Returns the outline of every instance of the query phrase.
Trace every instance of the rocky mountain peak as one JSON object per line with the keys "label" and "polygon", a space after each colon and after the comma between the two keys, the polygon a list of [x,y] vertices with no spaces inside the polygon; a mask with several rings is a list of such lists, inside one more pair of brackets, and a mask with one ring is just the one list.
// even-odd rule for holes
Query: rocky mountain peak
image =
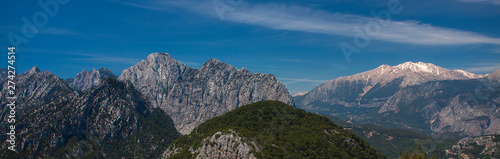
{"label": "rocky mountain peak", "polygon": [[115,76],[112,72],[112,71],[107,68],[102,68],[98,70],[98,72],[106,74],[113,74],[111,75]]}
{"label": "rocky mountain peak", "polygon": [[102,68],[98,70],[94,68],[92,71],[87,71],[83,70],[79,73],[78,73],[74,79],[69,79],[65,81],[70,85],[70,86],[76,90],[85,90],[96,86],[100,84],[102,80],[108,77],[116,78],[117,76],[113,74],[110,70],[106,68]]}
{"label": "rocky mountain peak", "polygon": [[25,74],[29,75],[37,73],[40,73],[42,71],[36,66],[33,67],[25,73]]}
{"label": "rocky mountain peak", "polygon": [[152,63],[159,64],[164,64],[175,63],[179,63],[181,62],[177,60],[172,57],[167,53],[153,53],[149,55],[148,55],[146,59],[140,62],[143,62],[149,64],[154,64]]}
{"label": "rocky mountain peak", "polygon": [[220,61],[216,59],[212,59],[208,61],[202,66],[201,70],[205,69],[226,69],[224,68],[236,69],[235,67]]}
{"label": "rocky mountain peak", "polygon": [[384,64],[382,65],[381,65],[376,69],[388,69],[392,68],[392,66]]}
{"label": "rocky mountain peak", "polygon": [[444,68],[442,68],[430,63],[426,63],[420,62],[414,63],[410,61],[399,65],[395,66],[396,69],[405,70],[410,70],[414,72],[433,72],[438,71]]}

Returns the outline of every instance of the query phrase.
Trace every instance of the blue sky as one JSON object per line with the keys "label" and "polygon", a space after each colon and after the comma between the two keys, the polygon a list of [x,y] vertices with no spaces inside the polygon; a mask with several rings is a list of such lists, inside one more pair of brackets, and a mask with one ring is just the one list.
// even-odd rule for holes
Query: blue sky
{"label": "blue sky", "polygon": [[[0,42],[6,48],[14,43],[17,47],[17,72],[23,72],[34,66],[38,66],[43,70],[48,70],[62,78],[71,78],[82,70],[105,67],[109,68],[116,74],[140,61],[152,52],[166,52],[191,67],[199,68],[208,60],[215,58],[239,68],[244,67],[255,73],[257,72],[273,74],[286,85],[291,93],[308,91],[328,80],[373,69],[383,64],[396,65],[407,61],[432,63],[450,69],[460,69],[479,74],[485,74],[500,69],[500,0],[362,0],[296,0],[256,1],[236,0],[146,0],[142,1],[120,0],[89,0],[85,1],[67,0],[5,0],[0,2],[2,8],[0,12]],[[37,31],[28,30],[25,21],[34,25]],[[56,6],[44,7],[38,2],[58,5]],[[24,40],[12,42],[11,37]]]}

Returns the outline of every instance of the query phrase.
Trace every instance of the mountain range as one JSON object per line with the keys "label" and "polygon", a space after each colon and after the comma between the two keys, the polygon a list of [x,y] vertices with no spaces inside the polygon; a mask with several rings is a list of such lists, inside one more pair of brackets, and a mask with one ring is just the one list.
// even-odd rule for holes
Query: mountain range
{"label": "mountain range", "polygon": [[461,70],[450,70],[429,63],[417,62],[419,63],[407,62],[396,66],[383,65],[373,70],[346,77],[341,77],[327,82],[319,86],[302,96],[295,96],[295,100],[297,107],[312,111],[331,115],[358,123],[369,123],[389,127],[399,127],[437,136],[448,137],[474,136],[488,134],[500,134],[500,118],[498,105],[500,101],[500,85],[498,81],[500,70],[488,75],[477,75]]}
{"label": "mountain range", "polygon": [[[396,149],[375,148],[393,157],[398,154],[395,150],[403,150],[420,140],[435,141],[429,135],[459,140],[464,137],[496,134],[500,134],[500,70],[487,75],[477,75],[461,70],[450,70],[428,63],[407,62],[396,66],[383,65],[373,70],[350,76],[331,80],[306,93],[291,96],[285,86],[271,74],[252,73],[244,68],[240,69],[212,58],[199,69],[186,66],[166,53],[153,53],[135,65],[123,71],[119,77],[106,68],[82,71],[73,78],[64,80],[48,71],[42,71],[36,66],[15,78],[17,103],[23,104],[16,109],[17,150],[18,154],[7,150],[7,134],[0,134],[1,158],[118,158],[126,156],[137,158],[179,157],[194,156],[208,157],[222,156],[246,158],[327,156],[332,157],[383,157],[360,138],[347,130],[351,131],[377,146],[391,145]],[[0,105],[0,131],[7,132],[8,100],[1,100]],[[0,69],[0,98],[5,99],[7,95],[6,69]],[[325,114],[344,127],[337,126],[328,119],[294,108],[296,106],[311,112]],[[452,155],[463,154],[462,149],[453,149]],[[425,134],[420,135],[410,130]],[[362,123],[377,125],[369,126]],[[404,129],[389,129],[385,127]],[[332,118],[339,118],[348,122]]]}
{"label": "mountain range", "polygon": [[[254,74],[244,68],[239,70],[232,66],[214,59],[210,60],[200,70],[188,67],[164,53],[155,53],[150,55],[144,60],[124,71],[120,77],[116,77],[112,72],[105,68],[91,71],[82,71],[73,79],[64,80],[47,71],[43,72],[36,66],[15,78],[17,102],[23,104],[16,111],[17,150],[22,153],[13,153],[5,148],[10,145],[7,141],[8,135],[0,134],[2,153],[1,158],[57,158],[64,157],[117,158],[126,156],[138,158],[150,157],[157,158],[173,140],[179,136],[181,132],[188,133],[201,122],[223,114],[247,103],[268,100],[279,100],[293,105],[293,101],[284,85],[272,75]],[[0,131],[8,132],[7,116],[9,112],[8,101],[2,100],[0,104]],[[2,99],[7,98],[7,80],[2,80],[0,90]]]}

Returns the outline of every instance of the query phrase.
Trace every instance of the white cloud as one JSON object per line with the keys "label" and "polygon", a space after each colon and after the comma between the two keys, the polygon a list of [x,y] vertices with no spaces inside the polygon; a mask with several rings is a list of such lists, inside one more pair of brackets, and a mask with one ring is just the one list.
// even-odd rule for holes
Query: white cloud
{"label": "white cloud", "polygon": [[482,64],[477,64],[476,67],[472,67],[465,69],[465,70],[469,72],[486,73],[488,74],[500,69],[500,63],[480,63]]}
{"label": "white cloud", "polygon": [[[371,17],[348,14],[336,13],[332,13],[299,6],[294,6],[270,3],[262,4],[254,4],[244,3],[238,6],[234,6],[231,10],[224,12],[223,16],[225,21],[265,27],[279,30],[283,30],[305,32],[331,35],[335,36],[356,37],[355,27],[364,30],[366,25],[376,21]],[[386,27],[382,27],[378,35],[372,36],[369,39],[384,41],[409,44],[432,45],[453,45],[476,44],[491,44],[500,45],[500,38],[491,37],[473,32],[435,26],[417,21],[408,20],[406,21],[391,21]],[[157,8],[165,8],[174,6],[185,8],[191,11],[196,12],[209,17],[218,18],[215,9],[210,1],[198,1],[194,2],[188,1],[174,2],[172,1],[154,2]],[[467,1],[475,1],[473,0],[464,0]]]}

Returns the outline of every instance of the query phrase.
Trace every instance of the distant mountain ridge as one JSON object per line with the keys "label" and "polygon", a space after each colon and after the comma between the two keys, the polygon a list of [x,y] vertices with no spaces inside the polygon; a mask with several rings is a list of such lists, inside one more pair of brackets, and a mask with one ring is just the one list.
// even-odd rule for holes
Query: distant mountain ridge
{"label": "distant mountain ridge", "polygon": [[102,68],[98,70],[94,69],[91,71],[87,71],[83,70],[79,73],[77,74],[75,78],[67,79],[66,81],[70,86],[76,90],[85,90],[96,86],[100,84],[102,80],[108,77],[116,78],[117,76],[112,73],[110,69],[104,68]]}
{"label": "distant mountain ridge", "polygon": [[280,82],[273,75],[260,73],[254,74],[243,67],[240,71],[233,66],[212,58],[199,69],[191,68],[186,66],[166,53],[154,53],[149,55],[146,59],[129,68],[124,70],[118,79],[123,81],[128,80],[132,82],[153,105],[155,107],[160,107],[171,116],[178,130],[183,134],[187,134],[198,125],[207,120],[220,115],[244,105],[265,100],[277,100],[294,106],[293,100],[285,86]]}
{"label": "distant mountain ridge", "polygon": [[[392,127],[406,128],[416,131],[439,136],[471,136],[496,133],[500,133],[500,120],[495,113],[500,102],[499,94],[500,86],[498,80],[499,70],[489,75],[477,75],[461,70],[450,70],[429,63],[417,62],[419,63],[407,62],[396,66],[383,65],[373,70],[346,77],[341,77],[327,82],[317,87],[305,95],[294,98],[297,106],[315,112],[319,112],[332,115],[347,120],[351,119],[356,122],[365,122]],[[488,97],[483,97],[476,92],[487,89]],[[448,111],[453,109],[455,113]],[[471,104],[470,100],[475,101]],[[462,111],[469,113],[460,113]]]}

